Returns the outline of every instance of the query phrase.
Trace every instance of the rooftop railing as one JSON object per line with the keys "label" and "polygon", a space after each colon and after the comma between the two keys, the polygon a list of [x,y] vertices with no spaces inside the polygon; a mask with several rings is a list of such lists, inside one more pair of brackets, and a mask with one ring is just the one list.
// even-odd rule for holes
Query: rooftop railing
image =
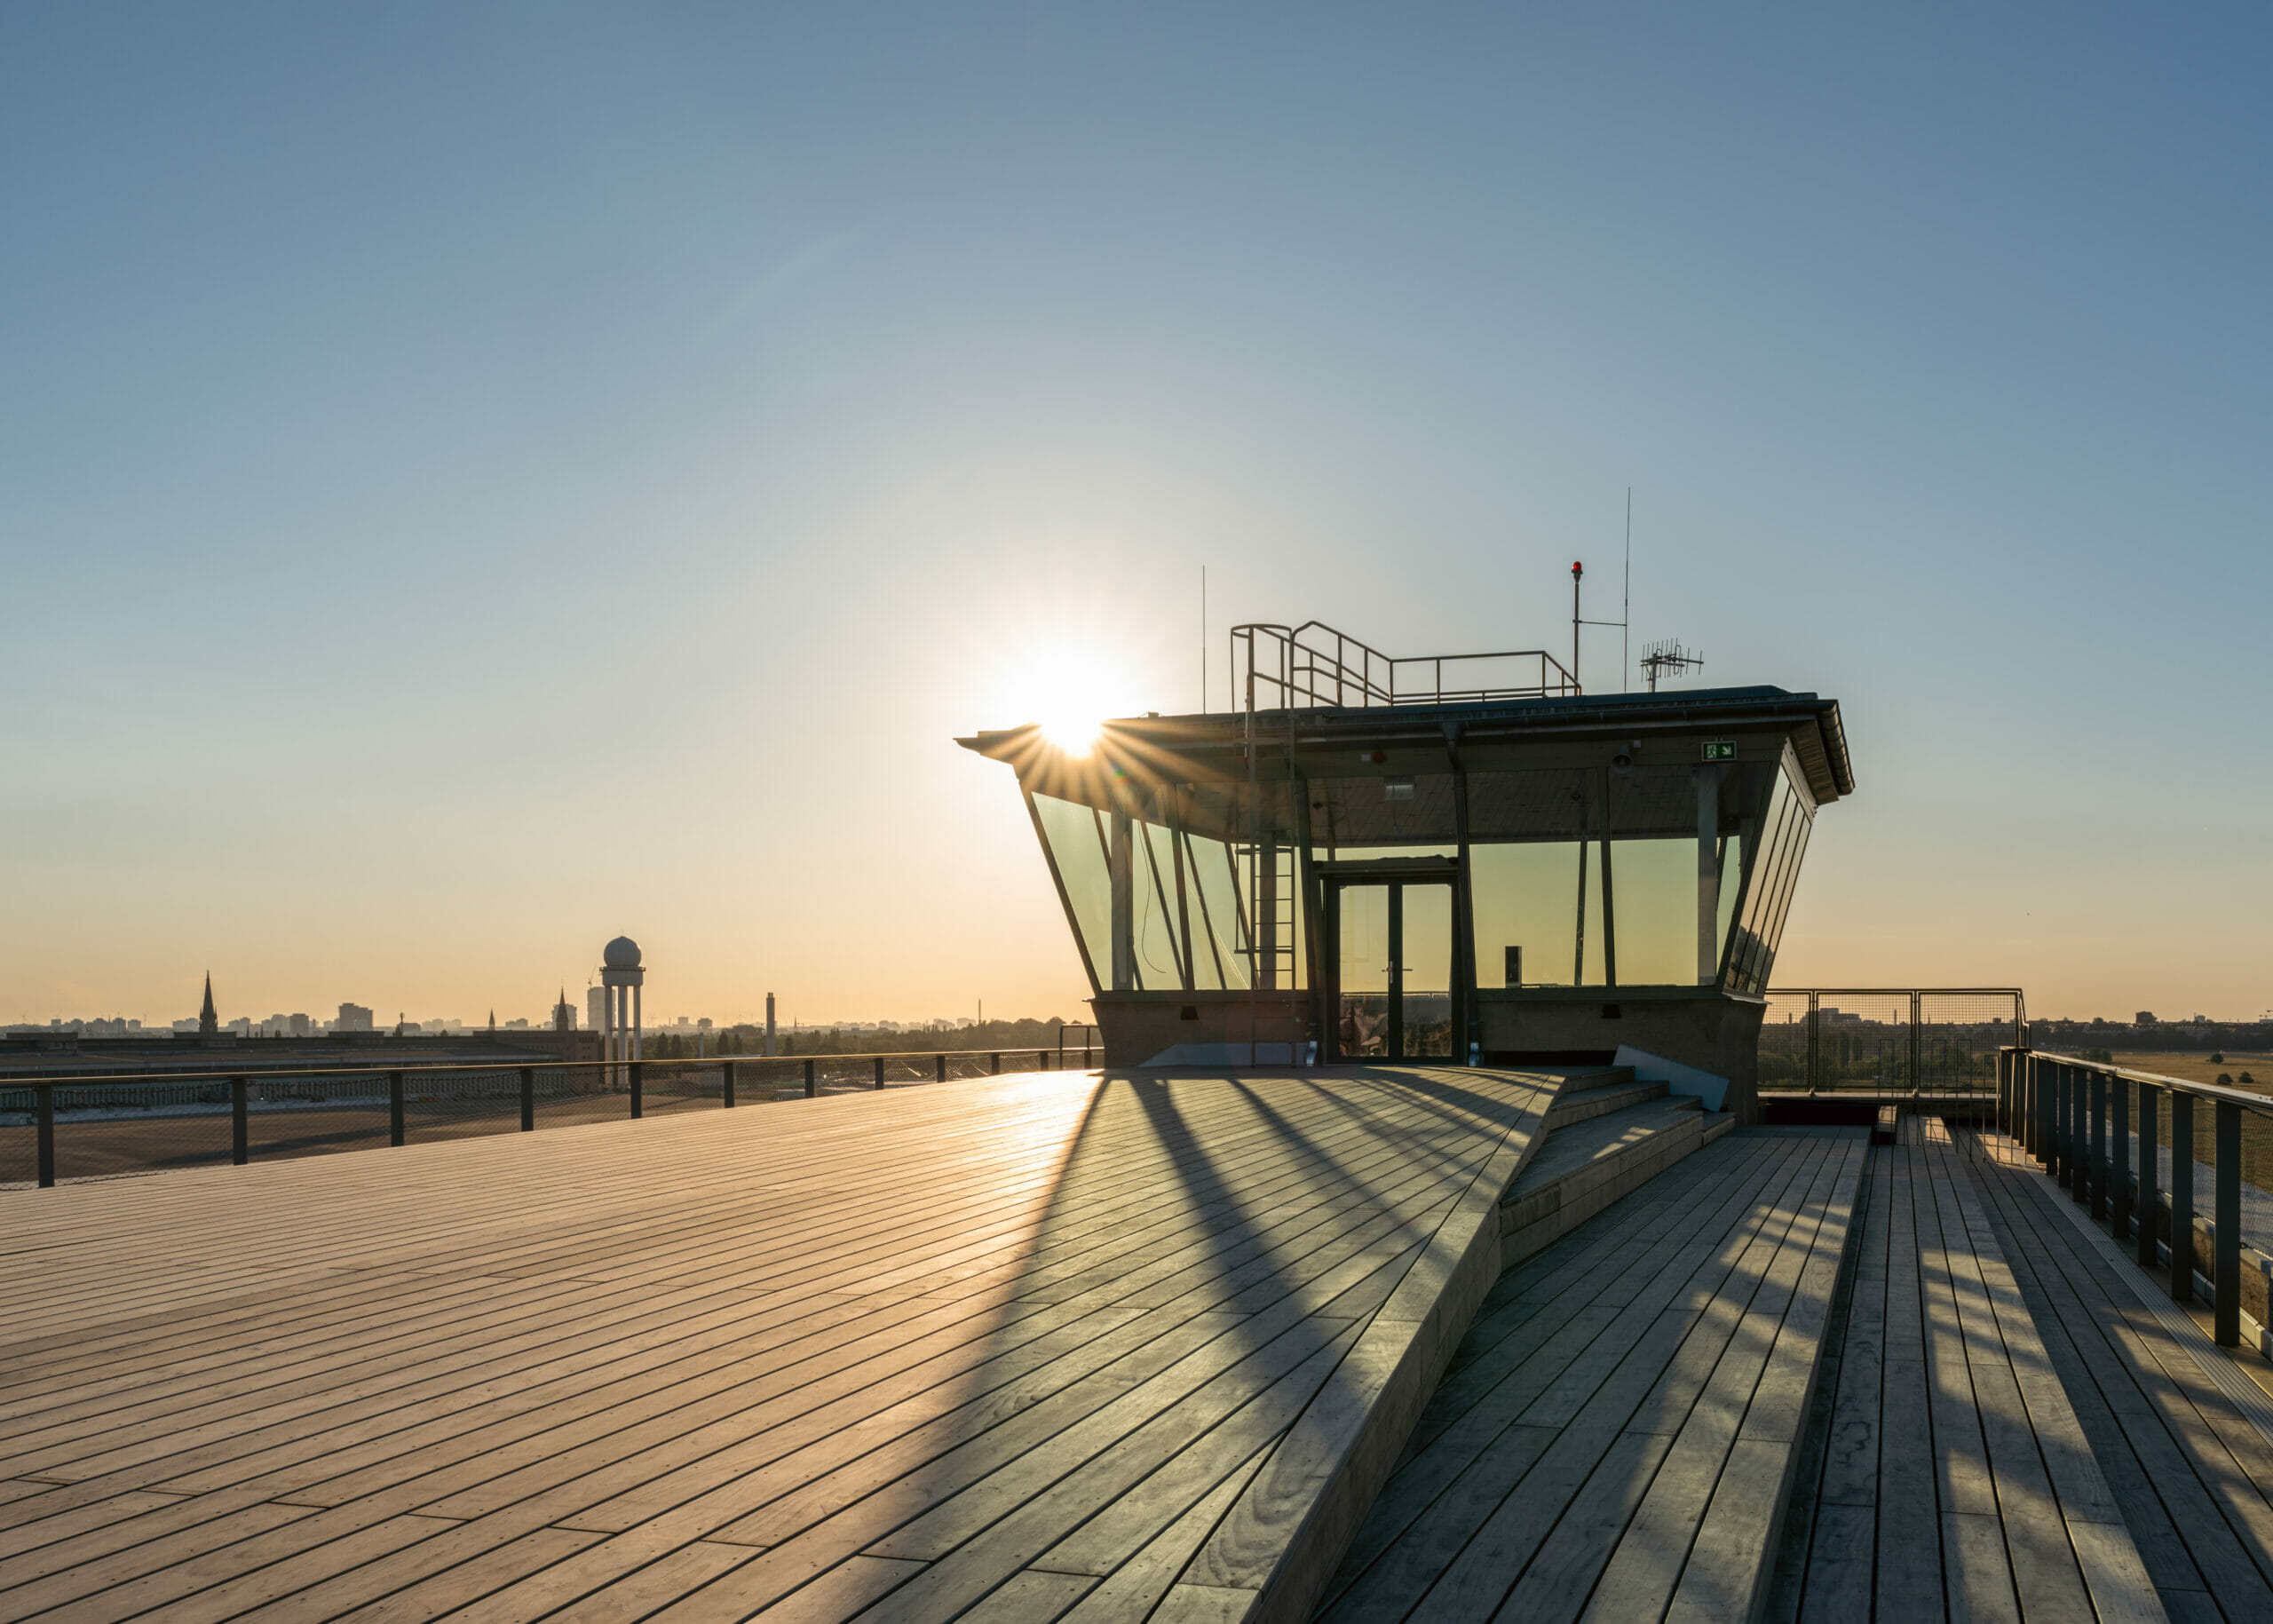
{"label": "rooftop railing", "polygon": [[1062,1027],[1057,1047],[655,1060],[540,1061],[312,1068],[282,1073],[231,1070],[0,1080],[0,1185],[52,1187],[61,1179],[116,1176],[186,1167],[311,1155],[584,1123],[1002,1073],[1091,1066],[1098,1052],[1094,1026]]}
{"label": "rooftop railing", "polygon": [[[2255,1321],[2261,1344],[2273,1320],[2267,1299],[2273,1262],[2273,1097],[2016,1046],[2000,1052],[1998,1068],[1997,1122],[2120,1242],[2131,1241],[2142,1266],[2169,1268],[2169,1295],[2179,1303],[2210,1297],[2215,1342],[2229,1347],[2240,1343],[2244,1313]],[[2206,1217],[2197,1208],[2206,1181],[2212,1208]]]}
{"label": "rooftop railing", "polygon": [[1582,692],[1577,679],[1549,654],[1538,650],[1445,655],[1391,657],[1336,630],[1314,621],[1295,627],[1257,622],[1236,626],[1230,634],[1235,691],[1245,710],[1470,703],[1511,699],[1572,696]]}
{"label": "rooftop railing", "polygon": [[2017,988],[1772,988],[1769,993],[1758,1051],[1757,1087],[1769,1095],[1801,1092],[1818,1097],[1989,1097],[1995,1089],[1998,1051],[2026,1042],[2028,1028],[2024,994]]}

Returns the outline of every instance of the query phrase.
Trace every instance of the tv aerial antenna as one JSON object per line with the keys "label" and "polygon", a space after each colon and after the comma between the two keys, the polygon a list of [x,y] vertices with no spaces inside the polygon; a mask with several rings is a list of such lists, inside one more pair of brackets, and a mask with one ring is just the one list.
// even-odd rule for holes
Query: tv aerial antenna
{"label": "tv aerial antenna", "polygon": [[1688,650],[1676,641],[1665,640],[1648,646],[1639,664],[1648,680],[1648,691],[1655,693],[1660,677],[1682,677],[1693,670],[1701,670],[1704,662],[1701,651]]}

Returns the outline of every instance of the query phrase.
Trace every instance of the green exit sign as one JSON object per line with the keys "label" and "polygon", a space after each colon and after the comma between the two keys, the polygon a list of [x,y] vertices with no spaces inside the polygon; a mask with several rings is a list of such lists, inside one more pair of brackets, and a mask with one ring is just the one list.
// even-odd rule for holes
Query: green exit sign
{"label": "green exit sign", "polygon": [[1734,741],[1704,741],[1701,746],[1703,760],[1707,762],[1725,761],[1734,761],[1737,756],[1737,748]]}

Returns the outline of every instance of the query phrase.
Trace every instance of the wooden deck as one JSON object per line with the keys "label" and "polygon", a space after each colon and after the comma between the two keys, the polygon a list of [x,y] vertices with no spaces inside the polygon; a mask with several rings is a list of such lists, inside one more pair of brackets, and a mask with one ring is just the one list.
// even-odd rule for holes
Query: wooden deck
{"label": "wooden deck", "polygon": [[2136,1549],[2032,1314],[1948,1132],[1936,1119],[1903,1116],[1898,1144],[1875,1147],[1852,1272],[1833,1323],[1814,1431],[1779,1565],[1779,1617],[1826,1623],[1967,1619],[2149,1620],[2163,1616]]}
{"label": "wooden deck", "polygon": [[[2166,1276],[2145,1271],[2088,1223],[2079,1224],[2068,1195],[2000,1136],[1960,1136],[1976,1153],[1968,1164],[1993,1230],[2013,1261],[2016,1285],[2043,1335],[2047,1354],[2074,1403],[2092,1455],[2104,1472],[2169,1618],[2186,1620],[2273,1620],[2273,1446],[2227,1391],[2242,1371],[2189,1315],[2167,1308]],[[2166,1305],[2158,1315],[2139,1287]]]}
{"label": "wooden deck", "polygon": [[0,1617],[78,1620],[578,1618],[1220,1619],[1303,1611],[1363,1513],[1498,1267],[1499,1210],[1562,1080],[1548,1073],[1353,1069],[1170,1080],[1051,1073],[4,1195],[5,1352],[0,1355]]}
{"label": "wooden deck", "polygon": [[1706,1148],[1501,1279],[1333,1584],[1320,1617],[1331,1620],[1746,1618],[1765,1583],[1867,1146],[1862,1129],[1742,1129]]}

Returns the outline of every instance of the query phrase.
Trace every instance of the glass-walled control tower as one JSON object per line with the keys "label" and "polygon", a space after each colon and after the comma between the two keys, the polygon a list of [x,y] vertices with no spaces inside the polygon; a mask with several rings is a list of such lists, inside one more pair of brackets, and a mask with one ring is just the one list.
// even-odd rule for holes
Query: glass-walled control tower
{"label": "glass-walled control tower", "polygon": [[1817,810],[1854,789],[1836,701],[1769,687],[1592,696],[1543,653],[1390,659],[1318,625],[1237,629],[1234,669],[1249,708],[1231,713],[1110,722],[1087,753],[1069,754],[1029,725],[959,741],[1014,768],[1091,982],[1108,1065],[1342,1062],[1586,1063],[1632,1049],[1730,1080],[1729,1107],[1749,1117],[1762,998]]}

